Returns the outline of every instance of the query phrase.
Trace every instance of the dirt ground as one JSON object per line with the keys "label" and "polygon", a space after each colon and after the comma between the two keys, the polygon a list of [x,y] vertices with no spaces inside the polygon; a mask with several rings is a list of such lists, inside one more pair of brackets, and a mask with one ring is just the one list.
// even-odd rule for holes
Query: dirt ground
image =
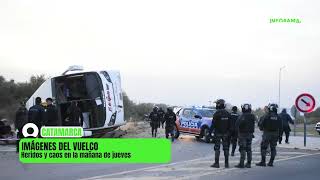
{"label": "dirt ground", "polygon": [[[139,121],[141,122],[127,122],[127,124],[123,126],[120,127],[120,130],[124,131],[127,133],[121,137],[126,138],[152,138],[151,129],[149,122],[143,121]],[[165,137],[165,132],[164,128],[160,127],[158,130],[157,137]]]}

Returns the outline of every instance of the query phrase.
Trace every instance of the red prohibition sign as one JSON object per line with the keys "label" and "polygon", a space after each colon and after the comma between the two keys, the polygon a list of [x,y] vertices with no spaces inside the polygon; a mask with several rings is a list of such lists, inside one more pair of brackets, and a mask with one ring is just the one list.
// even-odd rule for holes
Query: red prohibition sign
{"label": "red prohibition sign", "polygon": [[300,95],[296,98],[295,104],[297,108],[300,112],[311,112],[315,107],[315,100],[313,96],[307,93],[304,93]]}

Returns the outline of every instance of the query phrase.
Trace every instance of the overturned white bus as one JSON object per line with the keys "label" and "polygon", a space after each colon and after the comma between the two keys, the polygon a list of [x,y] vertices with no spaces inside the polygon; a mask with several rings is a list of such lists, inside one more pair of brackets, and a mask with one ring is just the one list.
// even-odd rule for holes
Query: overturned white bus
{"label": "overturned white bus", "polygon": [[68,116],[67,110],[71,105],[71,103],[76,103],[82,113],[82,123],[79,119],[79,126],[84,127],[84,136],[100,136],[114,130],[120,126],[125,124],[123,102],[120,73],[117,71],[84,71],[80,66],[71,66],[63,75],[54,77],[47,80],[39,87],[26,103],[27,110],[34,105],[36,97],[40,97],[44,100],[49,97],[53,99],[57,109],[58,116],[57,125],[62,126],[68,126]]}

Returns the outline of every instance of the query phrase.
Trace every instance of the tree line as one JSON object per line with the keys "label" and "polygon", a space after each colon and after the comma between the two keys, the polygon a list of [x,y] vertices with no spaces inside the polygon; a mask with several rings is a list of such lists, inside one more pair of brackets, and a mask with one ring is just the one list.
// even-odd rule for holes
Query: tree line
{"label": "tree line", "polygon": [[19,106],[21,101],[26,101],[26,99],[30,97],[41,84],[46,80],[44,75],[32,75],[29,80],[30,81],[22,82],[18,82],[18,83],[13,80],[7,80],[2,76],[0,74],[0,120],[3,119],[8,119],[10,123],[15,117],[15,113]]}
{"label": "tree line", "polygon": [[[32,75],[28,81],[24,82],[16,82],[13,80],[7,80],[2,76],[0,74],[0,119],[7,119],[11,124],[15,117],[15,111],[20,107],[20,102],[25,101],[30,97],[47,78],[43,75]],[[135,103],[131,100],[124,91],[123,95],[125,119],[128,120],[143,120],[145,114],[147,114],[151,111],[155,104],[151,103]],[[167,106],[164,104],[158,104],[156,105],[165,109]]]}
{"label": "tree line", "polygon": [[[9,120],[9,122],[13,122],[16,110],[17,110],[21,101],[26,101],[36,90],[47,78],[43,75],[32,75],[28,81],[24,82],[16,82],[13,80],[7,80],[2,76],[0,74],[0,120],[5,118]],[[131,100],[124,91],[123,97],[125,120],[134,120],[139,121],[144,119],[146,114],[149,114],[154,106],[162,107],[165,110],[167,106],[166,104],[142,103],[136,103]],[[310,113],[306,113],[305,115],[309,123],[315,123],[320,121],[320,106],[316,110]],[[253,111],[258,117],[262,116],[264,112],[262,108],[259,108]],[[298,113],[296,115],[297,122],[299,123],[303,122],[303,116]],[[288,113],[292,114],[294,110],[294,106],[293,105]]]}

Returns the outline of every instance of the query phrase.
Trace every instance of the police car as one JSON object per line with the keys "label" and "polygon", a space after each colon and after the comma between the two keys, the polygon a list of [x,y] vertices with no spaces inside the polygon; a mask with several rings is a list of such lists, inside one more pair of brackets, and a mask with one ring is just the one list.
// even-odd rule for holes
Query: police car
{"label": "police car", "polygon": [[204,138],[205,142],[209,143],[210,142],[212,138],[210,130],[212,123],[212,118],[215,111],[214,109],[198,107],[193,107],[189,108],[182,108],[176,113],[177,115],[176,127],[175,132],[175,137],[178,138],[180,134],[181,133],[190,134],[194,135],[198,139]]}
{"label": "police car", "polygon": [[318,122],[315,126],[316,131],[319,133],[320,136],[320,122]]}

